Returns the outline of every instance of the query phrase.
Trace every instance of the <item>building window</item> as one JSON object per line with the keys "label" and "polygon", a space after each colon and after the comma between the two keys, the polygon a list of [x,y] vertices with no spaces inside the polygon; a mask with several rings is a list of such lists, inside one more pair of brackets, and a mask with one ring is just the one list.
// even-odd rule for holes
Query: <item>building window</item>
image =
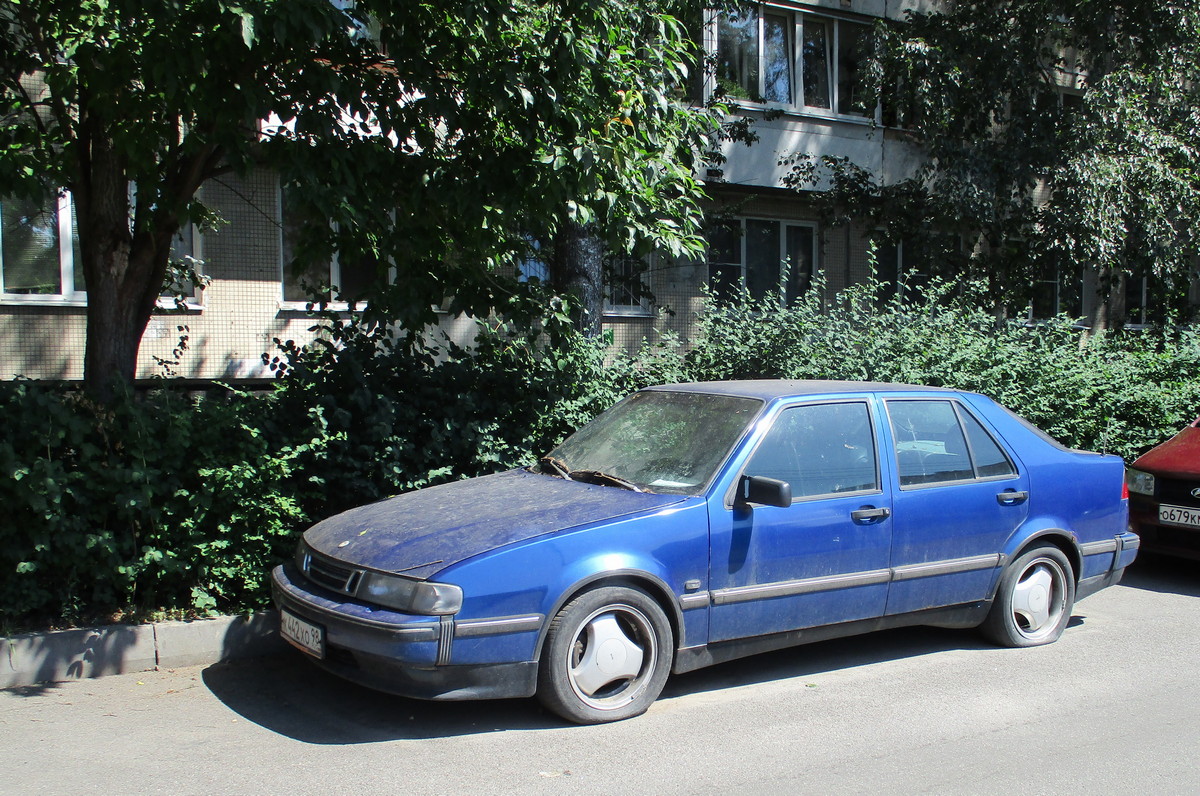
{"label": "building window", "polygon": [[519,282],[537,282],[543,284],[548,284],[550,280],[550,271],[549,266],[542,251],[542,245],[540,241],[527,237],[527,247],[518,260],[517,267],[517,277]]}
{"label": "building window", "polygon": [[789,106],[811,112],[861,117],[874,116],[875,108],[866,84],[866,63],[874,51],[871,25],[842,19],[745,3],[719,15],[716,24],[717,83],[721,91],[731,98]]}
{"label": "building window", "polygon": [[0,291],[6,300],[42,302],[60,300],[85,300],[85,287],[77,241],[78,237],[70,197],[65,194],[47,203],[6,197],[0,199]]}
{"label": "building window", "polygon": [[1129,325],[1145,325],[1149,323],[1148,308],[1151,287],[1149,277],[1122,272],[1122,276],[1125,292],[1125,322]]}
{"label": "building window", "polygon": [[317,223],[296,200],[291,191],[280,189],[281,269],[282,300],[286,309],[300,309],[315,301],[328,301],[336,306],[364,301],[378,274],[377,262],[369,257],[356,257],[340,252],[324,256],[311,254],[301,249],[301,240],[306,226]]}
{"label": "building window", "polygon": [[605,287],[604,310],[608,315],[643,316],[651,314],[649,303],[649,291],[645,282],[645,276],[649,268],[646,262],[630,255],[618,254],[609,254],[604,261],[604,275]]}
{"label": "building window", "polygon": [[1082,275],[1079,268],[1068,269],[1053,264],[1043,269],[1034,282],[1029,309],[1029,321],[1049,319],[1062,313],[1076,319],[1083,317],[1082,286]]}
{"label": "building window", "polygon": [[896,242],[883,241],[876,249],[876,277],[881,286],[880,300],[888,301],[899,295],[905,302],[920,302],[924,297],[926,288],[932,278],[939,277],[945,280],[952,280],[964,270],[966,264],[960,236],[948,233],[929,233],[918,239],[908,239]]}
{"label": "building window", "polygon": [[200,274],[200,269],[203,265],[200,258],[200,236],[195,226],[186,222],[173,239],[169,254],[169,265],[165,284],[159,298],[158,305],[160,309],[199,309],[200,293],[208,279]]}
{"label": "building window", "polygon": [[764,219],[738,219],[713,226],[708,233],[710,286],[718,300],[731,300],[743,289],[756,301],[774,293],[788,304],[803,294],[811,284],[816,260],[816,225]]}

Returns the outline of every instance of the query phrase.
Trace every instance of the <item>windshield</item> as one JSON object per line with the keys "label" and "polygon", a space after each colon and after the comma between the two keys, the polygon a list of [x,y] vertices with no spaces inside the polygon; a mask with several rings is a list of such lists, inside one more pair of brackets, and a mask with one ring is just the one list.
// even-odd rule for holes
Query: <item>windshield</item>
{"label": "windshield", "polygon": [[582,480],[617,485],[632,485],[649,491],[691,495],[701,492],[763,406],[759,400],[731,396],[684,392],[644,391],[628,397],[577,431],[542,460],[539,472]]}

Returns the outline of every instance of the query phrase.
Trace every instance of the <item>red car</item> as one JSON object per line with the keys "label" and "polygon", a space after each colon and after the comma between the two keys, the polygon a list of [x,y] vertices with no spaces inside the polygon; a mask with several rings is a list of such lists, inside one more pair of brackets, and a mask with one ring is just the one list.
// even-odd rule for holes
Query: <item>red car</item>
{"label": "red car", "polygon": [[1173,437],[1139,457],[1127,471],[1127,483],[1130,494],[1130,519],[1132,528],[1141,538],[1143,548],[1181,557],[1200,559],[1200,417]]}

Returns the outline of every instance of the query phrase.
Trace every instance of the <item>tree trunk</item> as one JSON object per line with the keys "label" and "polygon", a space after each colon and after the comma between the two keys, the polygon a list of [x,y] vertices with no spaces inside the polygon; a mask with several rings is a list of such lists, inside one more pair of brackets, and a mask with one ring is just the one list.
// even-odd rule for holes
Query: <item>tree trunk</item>
{"label": "tree trunk", "polygon": [[574,297],[577,303],[575,318],[577,327],[588,337],[598,337],[602,331],[603,293],[603,243],[581,224],[569,223],[559,234],[556,240],[551,276],[555,288]]}
{"label": "tree trunk", "polygon": [[164,282],[170,240],[178,228],[178,222],[162,224],[152,231],[131,232],[130,188],[123,161],[112,151],[111,142],[99,133],[93,135],[83,178],[71,188],[76,207],[80,249],[88,299],[84,373],[84,388],[91,398],[103,404],[110,404],[121,390],[133,385],[140,342]]}
{"label": "tree trunk", "polygon": [[132,385],[136,375],[137,360],[142,336],[149,321],[154,302],[147,306],[138,285],[131,279],[118,279],[111,273],[89,274],[87,287],[88,291],[87,326],[84,368],[85,389],[90,397],[103,404],[110,404],[120,391]]}
{"label": "tree trunk", "polygon": [[1126,276],[1121,269],[1105,268],[1101,270],[1100,285],[1100,299],[1091,318],[1091,328],[1094,333],[1123,328],[1126,312],[1126,302],[1125,298]]}

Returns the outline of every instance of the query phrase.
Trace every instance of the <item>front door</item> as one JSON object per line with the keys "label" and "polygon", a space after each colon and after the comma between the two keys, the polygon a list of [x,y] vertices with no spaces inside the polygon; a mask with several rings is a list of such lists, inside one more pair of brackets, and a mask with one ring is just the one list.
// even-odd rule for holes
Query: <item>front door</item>
{"label": "front door", "polygon": [[891,541],[890,498],[881,485],[877,440],[880,430],[870,404],[865,399],[799,405],[783,409],[750,457],[742,474],[772,477],[790,483],[794,502],[788,507],[715,505],[710,517],[712,546],[710,584],[712,599],[710,640],[716,641],[761,635],[883,615],[887,595]]}

